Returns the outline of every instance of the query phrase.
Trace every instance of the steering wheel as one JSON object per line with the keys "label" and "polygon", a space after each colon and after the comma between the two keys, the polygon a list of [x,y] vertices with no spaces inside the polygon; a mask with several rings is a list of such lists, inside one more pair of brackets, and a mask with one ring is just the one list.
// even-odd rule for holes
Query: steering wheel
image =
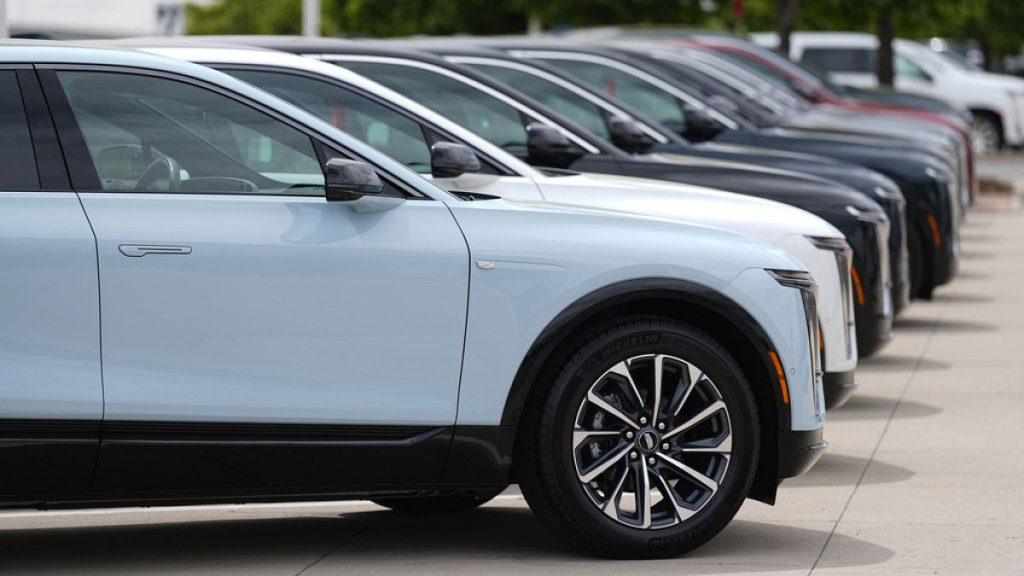
{"label": "steering wheel", "polygon": [[143,172],[136,184],[137,190],[148,191],[159,180],[165,176],[168,182],[168,191],[175,191],[180,190],[181,184],[180,166],[174,159],[167,157],[162,157],[151,162]]}

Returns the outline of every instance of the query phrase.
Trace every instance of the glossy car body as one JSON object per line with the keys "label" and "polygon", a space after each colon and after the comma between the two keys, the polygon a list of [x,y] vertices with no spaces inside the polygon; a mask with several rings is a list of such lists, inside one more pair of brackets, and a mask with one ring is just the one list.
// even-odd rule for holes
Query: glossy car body
{"label": "glossy car body", "polygon": [[[434,43],[423,46],[427,50],[442,55],[451,61],[469,67],[515,87],[532,98],[552,108],[561,110],[588,127],[597,127],[593,132],[612,144],[635,153],[681,154],[686,156],[718,159],[765,166],[809,174],[842,183],[867,195],[882,206],[890,220],[890,237],[889,244],[894,312],[898,313],[909,304],[910,287],[906,238],[905,202],[896,184],[883,175],[863,167],[809,154],[776,152],[768,149],[746,146],[688,142],[682,136],[623,103],[612,101],[595,89],[553,67],[537,61],[520,59],[500,51],[468,47],[462,42],[452,45]],[[616,135],[603,124],[610,123],[609,118],[630,122],[640,133],[639,140],[625,142],[617,141]]]}
{"label": "glossy car body", "polygon": [[[517,200],[615,210],[717,227],[745,234],[776,245],[797,257],[818,281],[818,313],[824,342],[823,363],[826,408],[841,405],[853,393],[857,355],[849,261],[842,233],[819,218],[786,205],[740,195],[658,181],[611,176],[576,174],[543,174],[466,129],[400,94],[343,68],[286,53],[240,48],[188,47],[187,41],[170,43],[177,47],[148,48],[137,40],[130,44],[145,50],[210,66],[249,82],[328,121],[348,126],[352,135],[369,142],[426,175],[431,173],[430,144],[424,137],[416,150],[411,144],[414,138],[399,134],[434,134],[432,142],[454,142],[472,147],[485,171],[432,179],[447,190],[494,195]],[[373,119],[358,131],[356,117]],[[388,126],[393,132],[385,133],[382,126]]]}
{"label": "glossy car body", "polygon": [[[0,386],[0,502],[7,506],[164,504],[265,501],[494,489],[510,482],[510,450],[533,376],[562,337],[596,314],[638,306],[707,320],[707,329],[731,340],[758,399],[765,441],[753,497],[771,501],[778,479],[802,472],[820,455],[823,414],[805,301],[797,290],[779,284],[765,269],[802,270],[801,265],[777,248],[722,230],[617,214],[456,198],[349,135],[251,86],[205,67],[142,53],[39,43],[11,43],[0,48],[0,97],[6,99],[5,134],[22,145],[5,150],[0,197],[0,258],[8,282],[0,338],[5,377]],[[325,156],[353,157],[371,165],[387,186],[383,195],[327,200],[319,163],[274,165],[275,145],[286,141]],[[203,122],[230,121],[236,130],[215,133],[251,143],[229,158],[183,123],[195,120],[193,104],[228,116],[202,115]],[[126,117],[164,127],[151,141],[132,145]],[[157,165],[175,166],[160,184],[135,162],[148,150]],[[787,403],[783,397],[769,351],[785,366]],[[176,145],[172,133],[197,145],[198,155]],[[627,246],[610,240],[609,229],[633,238]]]}
{"label": "glossy car body", "polygon": [[710,107],[671,74],[659,69],[653,62],[638,60],[628,51],[588,46],[541,44],[536,42],[514,43],[504,41],[499,45],[518,56],[540,60],[559,65],[572,72],[577,63],[583,63],[597,71],[606,70],[625,76],[662,96],[668,102],[676,102],[681,111],[687,106],[703,106],[715,122],[725,129],[716,132],[712,141],[731,144],[748,145],[786,151],[813,153],[861,165],[882,173],[897,183],[906,198],[908,221],[911,225],[908,239],[911,255],[912,296],[928,298],[935,287],[948,282],[955,272],[959,256],[958,197],[953,189],[956,178],[951,175],[948,162],[927,151],[916,151],[908,144],[896,145],[878,138],[790,129],[760,129],[741,119]]}
{"label": "glossy car body", "polygon": [[[995,122],[997,140],[993,142],[995,146],[1024,144],[1024,80],[1011,76],[987,73],[960,66],[936,53],[927,47],[912,41],[897,39],[894,43],[896,58],[895,88],[901,91],[943,98],[957,106],[970,110],[974,116],[988,118]],[[796,33],[791,40],[791,56],[796,62],[805,61],[822,69],[838,84],[870,89],[878,85],[873,69],[878,39],[867,34],[851,33]],[[838,69],[829,66],[828,56],[829,52],[851,55],[867,64],[867,68],[857,65]],[[770,35],[755,35],[754,40],[763,45],[771,46],[775,39]]]}
{"label": "glossy car body", "polygon": [[706,186],[783,202],[809,211],[825,219],[843,233],[854,251],[854,263],[862,288],[857,313],[858,352],[868,356],[890,339],[893,311],[887,255],[888,221],[878,204],[847,186],[808,175],[712,159],[627,154],[575,123],[512,88],[472,70],[427,53],[378,44],[357,43],[325,39],[311,40],[283,37],[226,37],[221,40],[297,53],[338,64],[371,78],[477,132],[494,144],[503,145],[506,136],[483,128],[479,113],[465,114],[465,100],[453,106],[455,94],[464,91],[472,99],[481,98],[491,103],[482,106],[500,106],[504,115],[522,123],[516,129],[525,139],[526,125],[535,122],[555,127],[570,141],[568,154],[538,157],[524,143],[504,148],[532,165],[655,179]]}
{"label": "glossy car body", "polygon": [[673,44],[716,52],[756,71],[785,89],[794,91],[810,103],[844,107],[874,113],[893,114],[897,116],[919,118],[937,123],[955,130],[959,133],[966,153],[966,171],[965,180],[969,189],[969,197],[974,198],[978,186],[974,155],[975,151],[972,145],[971,112],[932,100],[922,102],[920,97],[902,93],[847,88],[839,86],[813,74],[775,52],[743,39],[728,35],[697,32],[688,33],[668,32],[663,37]]}

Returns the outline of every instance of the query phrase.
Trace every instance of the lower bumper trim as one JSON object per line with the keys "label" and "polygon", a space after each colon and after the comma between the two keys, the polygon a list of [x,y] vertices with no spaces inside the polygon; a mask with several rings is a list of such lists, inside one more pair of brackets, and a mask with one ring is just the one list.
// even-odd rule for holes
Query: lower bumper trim
{"label": "lower bumper trim", "polygon": [[810,431],[798,431],[780,430],[779,435],[777,476],[779,480],[798,476],[806,472],[821,458],[829,444],[823,440],[823,428]]}
{"label": "lower bumper trim", "polygon": [[823,376],[823,387],[826,410],[833,410],[843,405],[854,393],[858,385],[855,380],[855,370],[852,369],[844,372],[825,372]]}

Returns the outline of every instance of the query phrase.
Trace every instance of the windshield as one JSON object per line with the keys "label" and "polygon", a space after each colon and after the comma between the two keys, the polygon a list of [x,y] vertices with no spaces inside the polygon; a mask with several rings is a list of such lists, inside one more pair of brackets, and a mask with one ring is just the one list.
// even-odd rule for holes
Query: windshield
{"label": "windshield", "polygon": [[605,112],[597,105],[587,101],[571,90],[524,70],[511,68],[496,64],[468,63],[467,65],[495,79],[511,86],[586,128],[606,141],[611,140]]}
{"label": "windshield", "polygon": [[379,150],[417,172],[422,174],[431,172],[431,151],[427,139],[418,123],[366,97],[329,82],[291,73],[242,69],[222,69],[227,73],[267,91],[274,95],[307,111]]}
{"label": "windshield", "polygon": [[968,71],[980,71],[981,69],[977,65],[970,61],[961,53],[949,50],[944,50],[937,53],[946,58],[958,69]]}
{"label": "windshield", "polygon": [[651,84],[621,70],[599,63],[571,59],[553,58],[540,58],[547,63],[563,70],[601,91],[610,98],[617,99],[638,110],[674,131],[681,134],[685,133],[686,127],[685,112],[681,102],[672,95]]}
{"label": "windshield", "polygon": [[446,117],[500,147],[520,157],[526,156],[527,147],[527,126],[529,122],[516,108],[499,99],[460,81],[436,72],[416,67],[393,63],[353,61],[337,61],[338,65],[363,75],[390,88]]}

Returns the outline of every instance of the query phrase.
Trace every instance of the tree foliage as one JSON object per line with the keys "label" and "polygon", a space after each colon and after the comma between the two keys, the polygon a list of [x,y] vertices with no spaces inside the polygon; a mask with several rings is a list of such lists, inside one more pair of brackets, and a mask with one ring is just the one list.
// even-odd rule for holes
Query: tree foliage
{"label": "tree foliage", "polygon": [[[321,0],[324,35],[407,36],[417,34],[512,34],[524,32],[531,17],[550,28],[632,24],[694,26],[724,29],[731,26],[732,0]],[[882,20],[888,20],[896,37],[921,38],[934,36],[976,40],[990,57],[1019,52],[1024,35],[1024,0],[803,0],[744,0],[745,14],[740,31],[776,30],[789,7],[796,6],[791,23],[794,30],[850,30],[877,33]],[[209,6],[187,6],[189,34],[297,34],[301,27],[301,0],[220,0]]]}

